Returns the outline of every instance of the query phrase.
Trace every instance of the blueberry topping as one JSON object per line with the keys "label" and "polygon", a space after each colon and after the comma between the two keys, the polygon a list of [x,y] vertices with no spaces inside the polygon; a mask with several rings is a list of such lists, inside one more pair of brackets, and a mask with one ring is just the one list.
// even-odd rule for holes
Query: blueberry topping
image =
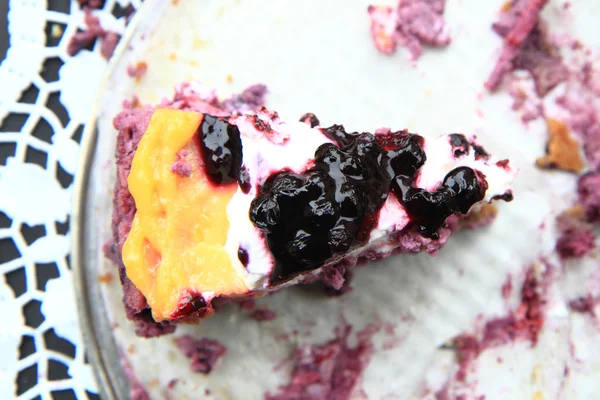
{"label": "blueberry topping", "polygon": [[248,194],[250,192],[251,188],[250,176],[247,170],[243,165],[239,171],[238,184],[240,188],[244,194]]}
{"label": "blueberry topping", "polygon": [[303,115],[302,115],[299,121],[310,125],[312,129],[313,128],[320,125],[320,122],[316,116],[312,113],[307,113]]}
{"label": "blueberry topping", "polygon": [[352,144],[358,133],[347,133],[342,125],[333,125],[330,127],[326,128],[322,131],[325,136],[331,140],[335,142],[342,148],[348,147]]}
{"label": "blueberry topping", "polygon": [[242,144],[239,130],[236,125],[229,124],[226,118],[219,118],[208,115],[205,115],[199,130],[201,154],[204,161],[206,173],[209,179],[214,183],[220,185],[233,183],[237,181],[242,162]]}
{"label": "blueberry topping", "polygon": [[410,186],[413,178],[403,175],[397,176],[392,184],[392,189],[409,214],[412,224],[416,225],[422,235],[435,239],[438,238],[437,230],[443,226],[446,219],[451,215],[457,213],[466,214],[472,206],[484,198],[486,188],[480,182],[475,171],[467,167],[458,167],[447,174],[439,188],[432,192]]}
{"label": "blueberry topping", "polygon": [[238,258],[244,267],[248,267],[247,266],[249,262],[249,256],[247,251],[241,247],[239,247],[238,250]]}
{"label": "blueberry topping", "polygon": [[490,156],[485,150],[484,148],[476,144],[472,143],[471,144],[475,154],[475,159],[480,160],[478,159],[488,160]]}
{"label": "blueberry topping", "polygon": [[[390,192],[395,195],[408,212],[412,225],[424,235],[435,239],[439,228],[443,226],[448,216],[457,213],[466,213],[474,203],[484,198],[485,190],[475,171],[466,167],[457,168],[448,174],[438,189],[431,192],[413,186],[417,172],[426,161],[422,137],[403,131],[373,135],[369,133],[347,133],[341,124],[322,129],[323,134],[335,143],[322,144],[315,152],[314,166],[299,174],[288,171],[280,171],[270,176],[260,188],[250,207],[250,219],[255,226],[262,230],[275,261],[275,265],[271,278],[272,284],[282,283],[303,272],[315,269],[330,261],[341,257],[353,249],[367,242],[373,228],[377,225],[379,212]],[[468,151],[469,143],[464,144],[461,139],[458,150]]]}
{"label": "blueberry topping", "polygon": [[266,122],[262,120],[261,120],[258,116],[254,115],[249,118],[256,129],[263,132],[271,130],[271,129],[270,125]]}
{"label": "blueberry topping", "polygon": [[452,134],[448,136],[452,147],[454,156],[456,158],[469,154],[471,146],[465,136],[461,134]]}

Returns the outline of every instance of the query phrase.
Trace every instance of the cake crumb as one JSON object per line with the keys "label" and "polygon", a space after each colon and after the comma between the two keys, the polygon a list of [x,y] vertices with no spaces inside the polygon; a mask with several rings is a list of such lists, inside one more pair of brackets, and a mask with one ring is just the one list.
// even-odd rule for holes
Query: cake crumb
{"label": "cake crumb", "polygon": [[508,0],[504,2],[501,8],[501,11],[505,13],[509,11],[510,11],[511,7],[512,9],[513,4],[512,0]]}
{"label": "cake crumb", "polygon": [[226,82],[230,84],[233,82],[233,78],[232,74],[228,74],[226,77]]}
{"label": "cake crumb", "polygon": [[595,237],[592,225],[586,221],[586,216],[584,207],[579,204],[562,212],[556,219],[557,227],[561,234],[558,239],[555,247],[557,252],[562,259],[573,258],[580,258],[590,253],[595,247]]}
{"label": "cake crumb", "polygon": [[135,352],[135,346],[134,344],[130,344],[127,349],[127,352],[130,354],[134,354]]}
{"label": "cake crumb", "polygon": [[595,308],[596,300],[591,294],[586,296],[578,297],[578,298],[571,300],[568,304],[571,311],[579,313],[587,313],[591,315],[591,316],[595,316]]}
{"label": "cake crumb", "polygon": [[113,279],[114,277],[112,273],[108,272],[105,273],[97,275],[97,280],[102,283],[110,283]]}
{"label": "cake crumb", "polygon": [[169,60],[174,61],[177,59],[177,55],[174,53],[170,53],[168,56]]}
{"label": "cake crumb", "polygon": [[146,73],[148,68],[148,64],[144,61],[139,61],[139,62],[127,66],[127,73],[130,77],[135,78],[138,83],[141,79]]}
{"label": "cake crumb", "polygon": [[175,378],[169,381],[167,388],[171,390],[179,383],[179,379]]}
{"label": "cake crumb", "polygon": [[442,15],[445,7],[445,0],[400,0],[396,7],[370,5],[367,10],[371,21],[371,35],[376,48],[384,54],[391,54],[395,53],[398,45],[406,47],[414,61],[422,55],[424,46],[439,47],[446,47],[450,42],[449,29]]}
{"label": "cake crumb", "polygon": [[585,167],[584,163],[581,157],[579,144],[571,135],[567,126],[563,123],[551,118],[547,118],[547,125],[550,137],[548,145],[547,155],[541,157],[536,160],[536,167],[545,169],[552,168],[557,168],[564,171],[580,173]]}
{"label": "cake crumb", "polygon": [[562,259],[573,258],[580,258],[590,253],[595,247],[595,236],[592,230],[587,230],[584,229],[580,230],[570,230],[562,234],[557,241],[556,246],[556,251]]}
{"label": "cake crumb", "polygon": [[523,69],[529,71],[533,76],[538,92],[541,96],[566,78],[565,70],[561,63],[561,59],[550,45],[545,41],[546,37],[542,28],[538,22],[540,12],[549,0],[515,0],[508,10],[503,9],[498,21],[492,25],[493,30],[504,39],[504,44],[494,69],[485,83],[485,87],[490,91],[494,91],[499,88],[505,75],[515,69]]}
{"label": "cake crumb", "polygon": [[586,220],[592,223],[600,223],[600,172],[591,172],[580,176],[578,183],[578,201],[582,208],[585,215]]}
{"label": "cake crumb", "polygon": [[107,32],[105,36],[103,37],[101,47],[101,55],[107,60],[111,58],[120,39],[120,35],[114,32]]}
{"label": "cake crumb", "polygon": [[[71,56],[75,56],[80,51],[93,43],[97,39],[101,40],[100,52],[103,57],[108,60],[112,56],[117,45],[120,39],[120,35],[115,32],[107,31],[101,26],[99,18],[91,13],[91,9],[96,7],[84,6],[84,22],[86,26],[86,30],[74,34],[71,38],[67,46],[67,53]],[[88,2],[92,3],[93,1]]]}

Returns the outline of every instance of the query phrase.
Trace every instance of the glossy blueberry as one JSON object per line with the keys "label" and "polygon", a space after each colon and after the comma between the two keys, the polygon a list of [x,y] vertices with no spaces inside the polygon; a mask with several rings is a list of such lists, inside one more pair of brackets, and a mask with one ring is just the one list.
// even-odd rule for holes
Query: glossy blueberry
{"label": "glossy blueberry", "polygon": [[242,144],[239,130],[236,125],[229,124],[226,118],[219,118],[208,115],[205,115],[199,130],[200,145],[202,157],[204,161],[206,173],[209,179],[214,183],[220,185],[233,183],[237,181],[242,162]]}

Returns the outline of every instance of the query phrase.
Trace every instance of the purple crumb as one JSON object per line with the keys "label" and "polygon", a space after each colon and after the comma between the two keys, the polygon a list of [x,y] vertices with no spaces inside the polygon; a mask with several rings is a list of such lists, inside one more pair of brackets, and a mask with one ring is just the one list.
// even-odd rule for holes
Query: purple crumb
{"label": "purple crumb", "polygon": [[557,241],[556,246],[556,250],[561,258],[565,259],[568,258],[580,258],[590,253],[595,247],[595,236],[592,230],[569,230],[562,234]]}
{"label": "purple crumb", "polygon": [[579,258],[584,256],[590,252],[595,246],[595,237],[592,225],[586,221],[585,210],[580,204],[576,206],[566,210],[559,215],[556,220],[557,227],[560,233],[560,236],[556,244],[556,250],[560,257],[564,259],[569,258]]}
{"label": "purple crumb", "polygon": [[537,94],[541,97],[543,97],[558,85],[566,80],[569,75],[568,70],[563,63],[556,46],[549,42],[541,24],[538,24],[524,42],[518,55],[514,61],[514,68],[528,71],[534,79],[535,87]]}
{"label": "purple crumb", "polygon": [[[176,329],[176,325],[170,324],[168,322],[156,323],[152,317],[150,309],[146,309],[134,315],[134,331],[137,336],[147,338],[160,336],[173,333]],[[142,297],[138,300],[143,302],[146,307],[147,305],[146,300],[135,286],[136,292],[130,289],[130,293],[137,293]],[[128,301],[124,298],[124,302]],[[130,285],[133,285],[130,280]]]}
{"label": "purple crumb", "polygon": [[204,338],[197,340],[188,335],[184,335],[176,340],[176,344],[184,353],[187,358],[191,359],[191,367],[192,371],[204,374],[210,373],[220,359],[227,351],[226,347],[216,340]]}
{"label": "purple crumb", "polygon": [[593,172],[581,176],[578,183],[578,187],[579,203],[583,206],[587,220],[594,223],[600,222],[600,172]]}
{"label": "purple crumb", "polygon": [[598,98],[600,94],[596,92],[595,86],[600,85],[600,79],[596,75],[596,80],[586,80],[586,76],[582,76],[579,81],[570,81],[567,86],[566,92],[556,99],[557,104],[567,111],[569,115],[567,122],[571,130],[576,133],[580,137],[584,144],[584,150],[587,158],[593,171],[600,172],[600,107],[597,106]]}
{"label": "purple crumb", "polygon": [[107,60],[111,58],[120,39],[120,35],[114,32],[107,32],[102,41],[101,48],[101,53],[103,57]]}
{"label": "purple crumb", "polygon": [[368,11],[371,21],[371,34],[376,47],[381,52],[385,54],[394,54],[398,45],[406,47],[410,53],[413,60],[417,59],[423,54],[423,46],[442,47],[447,46],[450,42],[449,30],[442,15],[445,7],[445,0],[400,0],[395,9],[387,6],[369,6]]}
{"label": "purple crumb", "polygon": [[580,313],[587,313],[595,317],[595,311],[594,311],[596,300],[592,295],[588,295],[586,296],[577,298],[569,301],[569,307],[572,311]]}
{"label": "purple crumb", "polygon": [[171,166],[171,172],[172,172],[182,177],[190,177],[192,172],[192,166],[188,163],[184,161],[175,161]]}
{"label": "purple crumb", "polygon": [[324,267],[321,274],[323,282],[326,286],[331,288],[335,290],[340,290],[344,284],[345,280],[345,267],[332,266],[330,267]]}
{"label": "purple crumb", "polygon": [[[325,292],[328,296],[333,297],[340,296],[349,292],[352,290],[351,283],[353,276],[353,272],[349,269],[338,269],[339,272],[334,277],[330,276],[322,280],[325,286]],[[341,273],[341,276],[337,275]]]}
{"label": "purple crumb", "polygon": [[[485,84],[486,88],[491,91],[497,90],[506,74],[516,68],[528,69],[534,75],[536,82],[536,89],[544,91],[558,84],[555,75],[562,75],[552,72],[560,60],[557,55],[542,46],[544,37],[540,30],[538,22],[540,12],[549,0],[515,0],[508,11],[501,14],[499,21],[493,24],[492,29],[505,39],[503,48],[494,69]],[[535,34],[530,35],[534,29],[538,30]]]}
{"label": "purple crumb", "polygon": [[276,312],[267,308],[263,308],[265,309],[257,309],[251,312],[250,314],[250,318],[256,321],[262,322],[263,321],[269,321],[273,320],[277,318],[277,316]]}
{"label": "purple crumb", "polygon": [[306,345],[298,347],[294,352],[295,364],[291,374],[290,383],[285,386],[280,386],[276,394],[265,393],[265,400],[345,400],[349,399],[373,352],[373,346],[371,339],[376,330],[373,326],[369,326],[357,335],[358,341],[356,347],[350,347],[348,340],[352,327],[345,322],[336,329],[336,338],[322,345]]}
{"label": "purple crumb", "polygon": [[67,46],[67,53],[71,56],[76,55],[81,50],[88,46],[97,38],[96,34],[90,31],[82,31],[84,32],[79,32],[75,34],[70,40]]}
{"label": "purple crumb", "polygon": [[67,53],[71,56],[76,55],[79,51],[88,46],[97,38],[102,37],[106,35],[106,31],[101,27],[99,18],[93,15],[89,8],[84,9],[84,22],[86,26],[86,31],[76,33],[69,42],[67,48]]}
{"label": "purple crumb", "polygon": [[179,383],[179,379],[175,378],[170,380],[167,387],[169,388],[167,389],[172,389]]}
{"label": "purple crumb", "polygon": [[[91,8],[100,8],[91,6],[92,7],[84,7],[84,22],[86,26],[86,30],[75,34],[70,40],[67,46],[67,52],[70,56],[74,56],[80,51],[91,44],[92,44],[95,39],[100,38],[102,42],[100,51],[102,56],[106,59],[108,59],[113,55],[115,48],[121,38],[117,33],[104,30],[101,25],[99,18],[92,14]],[[98,2],[93,0],[89,0],[88,4],[97,4]]]}
{"label": "purple crumb", "polygon": [[127,68],[127,73],[129,76],[133,78],[140,79],[146,74],[148,68],[148,64],[143,61],[141,61],[134,64],[128,65]]}
{"label": "purple crumb", "polygon": [[256,110],[265,105],[265,97],[268,91],[264,84],[255,84],[247,88],[239,94],[234,95],[230,98],[218,104],[219,107],[230,112],[243,112]]}

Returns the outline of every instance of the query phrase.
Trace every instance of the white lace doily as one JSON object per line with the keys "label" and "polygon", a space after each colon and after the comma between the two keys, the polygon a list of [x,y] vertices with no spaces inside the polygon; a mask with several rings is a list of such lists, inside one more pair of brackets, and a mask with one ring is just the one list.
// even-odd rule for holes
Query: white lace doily
{"label": "white lace doily", "polygon": [[[99,42],[72,58],[67,54],[67,45],[72,35],[84,27],[82,10],[76,0],[10,0],[8,17],[9,49],[0,66],[0,191],[0,313],[3,319],[0,329],[0,391],[2,398],[33,399],[78,399],[97,398],[92,372],[86,361],[76,317],[69,258],[69,217],[71,210],[71,186],[77,165],[80,136],[97,88],[107,64],[100,54]],[[143,0],[106,0],[103,9],[94,11],[106,29],[122,34],[125,27],[125,11],[128,6],[138,8]]]}

